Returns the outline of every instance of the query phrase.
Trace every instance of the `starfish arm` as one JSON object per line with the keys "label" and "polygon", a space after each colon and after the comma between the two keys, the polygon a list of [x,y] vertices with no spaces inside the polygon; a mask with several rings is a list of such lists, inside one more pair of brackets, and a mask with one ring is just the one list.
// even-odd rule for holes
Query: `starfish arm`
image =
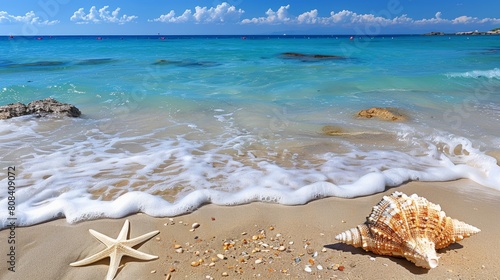
{"label": "starfish arm", "polygon": [[108,247],[110,247],[118,241],[105,235],[94,230],[90,229],[89,228],[89,232],[97,239]]}
{"label": "starfish arm", "polygon": [[118,248],[115,250],[109,255],[110,259],[110,265],[108,269],[108,272],[106,276],[106,280],[112,280],[115,276],[120,265],[120,262],[123,255],[123,254]]}
{"label": "starfish arm", "polygon": [[157,229],[156,231],[150,232],[148,233],[132,239],[121,242],[126,246],[133,247],[147,240],[148,240],[159,233],[159,232]]}
{"label": "starfish arm", "polygon": [[124,224],[116,240],[123,241],[127,240],[127,236],[129,229],[129,220],[127,219]]}
{"label": "starfish arm", "polygon": [[124,255],[143,260],[148,260],[157,259],[158,257],[158,256],[147,254],[134,249],[127,246],[123,246],[122,248],[121,246],[122,254]]}
{"label": "starfish arm", "polygon": [[96,262],[109,256],[110,256],[111,252],[112,252],[113,248],[107,248],[93,255],[79,261],[77,261],[69,264],[72,266],[81,266],[90,264]]}

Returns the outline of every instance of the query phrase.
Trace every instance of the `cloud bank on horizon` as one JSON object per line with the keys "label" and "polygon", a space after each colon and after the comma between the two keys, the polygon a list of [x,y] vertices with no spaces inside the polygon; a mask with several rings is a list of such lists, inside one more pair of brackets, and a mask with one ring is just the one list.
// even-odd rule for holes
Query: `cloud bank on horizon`
{"label": "cloud bank on horizon", "polygon": [[[338,27],[348,28],[371,25],[386,26],[431,26],[454,25],[487,24],[491,25],[500,24],[500,18],[481,18],[464,15],[451,19],[444,18],[442,12],[437,11],[433,18],[414,19],[402,13],[402,7],[394,6],[392,10],[382,15],[371,13],[358,13],[350,10],[330,11],[328,16],[320,16],[320,10],[314,9],[297,14],[290,13],[290,4],[268,9],[259,16],[251,17],[245,17],[246,11],[227,2],[223,2],[215,6],[207,7],[196,6],[192,9],[187,9],[178,11],[172,10],[153,18],[141,18],[137,15],[122,14],[121,7],[111,8],[107,4],[100,8],[93,6],[89,8],[78,8],[66,21],[72,22],[79,25],[87,24],[115,24],[120,25],[138,23],[184,24],[188,23],[197,24],[215,24],[220,25],[229,24],[243,26],[270,26],[285,25],[291,28],[299,26]],[[47,16],[41,16],[30,10],[23,15],[10,14],[6,11],[0,11],[0,25],[17,23],[44,26],[51,26],[66,23],[64,19],[57,19],[49,20]]]}

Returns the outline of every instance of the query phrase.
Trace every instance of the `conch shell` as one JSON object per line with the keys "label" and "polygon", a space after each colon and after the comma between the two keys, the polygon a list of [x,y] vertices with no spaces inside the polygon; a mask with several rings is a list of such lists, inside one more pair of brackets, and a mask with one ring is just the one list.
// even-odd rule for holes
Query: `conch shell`
{"label": "conch shell", "polygon": [[439,205],[431,203],[426,199],[415,194],[408,196],[401,192],[395,192],[390,196],[385,196],[373,209],[365,223],[337,235],[335,239],[341,242],[352,245],[377,254],[404,257],[418,266],[430,269],[438,266],[438,257],[435,250],[444,248],[453,243],[480,232],[478,228],[446,216]]}

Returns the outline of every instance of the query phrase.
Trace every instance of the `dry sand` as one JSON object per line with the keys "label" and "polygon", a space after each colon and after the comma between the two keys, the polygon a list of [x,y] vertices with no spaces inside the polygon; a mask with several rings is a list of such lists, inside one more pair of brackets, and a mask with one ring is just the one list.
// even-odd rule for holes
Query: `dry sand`
{"label": "dry sand", "polygon": [[[468,180],[461,180],[447,183],[429,183],[413,182],[397,188],[387,190],[384,194],[389,194],[396,190],[409,194],[416,193],[441,206],[449,216],[471,224],[483,230],[478,234],[438,251],[440,258],[439,266],[431,270],[419,268],[404,259],[376,255],[347,245],[337,244],[334,238],[336,234],[362,223],[383,194],[351,199],[331,198],[321,199],[302,206],[288,206],[260,203],[226,207],[207,205],[193,213],[173,218],[153,218],[141,214],[127,217],[131,222],[130,237],[135,237],[154,230],[160,230],[159,234],[135,249],[160,257],[156,260],[142,261],[125,257],[115,279],[224,279],[500,279],[500,232],[499,213],[500,192],[482,187]],[[0,275],[2,279],[104,279],[108,269],[109,259],[104,259],[94,264],[81,267],[72,267],[68,264],[87,257],[105,248],[87,230],[94,229],[113,238],[117,237],[126,218],[89,221],[71,225],[62,219],[28,227],[16,229],[16,272],[7,272],[6,263],[8,229],[0,232],[2,262]],[[201,226],[190,232],[191,226],[195,222]],[[173,245],[179,245],[183,248],[177,252]],[[226,259],[220,260],[216,254],[223,254]],[[304,271],[306,266],[310,266],[311,272]]]}

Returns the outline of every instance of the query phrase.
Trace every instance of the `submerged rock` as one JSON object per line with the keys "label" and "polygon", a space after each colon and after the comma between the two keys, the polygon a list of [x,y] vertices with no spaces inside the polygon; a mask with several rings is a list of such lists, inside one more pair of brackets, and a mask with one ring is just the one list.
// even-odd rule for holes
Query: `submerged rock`
{"label": "submerged rock", "polygon": [[50,114],[58,116],[79,117],[81,114],[80,110],[74,106],[70,104],[62,103],[54,99],[50,98],[46,98],[46,99],[34,101],[26,105],[19,102],[14,103],[3,106],[0,106],[0,119],[7,119],[21,116],[25,115],[34,114],[40,117],[45,116]]}
{"label": "submerged rock", "polygon": [[405,121],[408,119],[407,118],[398,112],[393,109],[381,108],[374,107],[366,110],[358,111],[357,116],[361,118],[365,118],[369,119],[374,117],[387,121]]}
{"label": "submerged rock", "polygon": [[4,106],[0,106],[0,119],[8,119],[10,118],[22,116],[27,114],[27,107],[26,105],[19,102],[15,102],[17,103],[12,103]]}
{"label": "submerged rock", "polygon": [[313,54],[306,54],[291,52],[286,52],[281,54],[282,58],[295,59],[299,59],[303,61],[313,61],[317,60],[334,59],[343,59],[344,57],[333,55]]}
{"label": "submerged rock", "polygon": [[77,63],[75,64],[80,65],[95,65],[106,64],[110,63],[115,62],[115,60],[110,58],[101,58],[97,59],[88,59],[80,61]]}
{"label": "submerged rock", "polygon": [[12,68],[23,67],[42,67],[59,66],[64,65],[67,63],[60,61],[37,61],[33,62],[16,64],[11,64],[8,66]]}
{"label": "submerged rock", "polygon": [[181,61],[171,60],[160,59],[153,63],[153,65],[172,65],[184,67],[209,67],[221,65],[219,63],[208,61],[204,61],[184,60]]}
{"label": "submerged rock", "polygon": [[337,136],[345,134],[345,132],[343,128],[335,126],[329,125],[327,125],[322,127],[322,133],[329,136]]}

